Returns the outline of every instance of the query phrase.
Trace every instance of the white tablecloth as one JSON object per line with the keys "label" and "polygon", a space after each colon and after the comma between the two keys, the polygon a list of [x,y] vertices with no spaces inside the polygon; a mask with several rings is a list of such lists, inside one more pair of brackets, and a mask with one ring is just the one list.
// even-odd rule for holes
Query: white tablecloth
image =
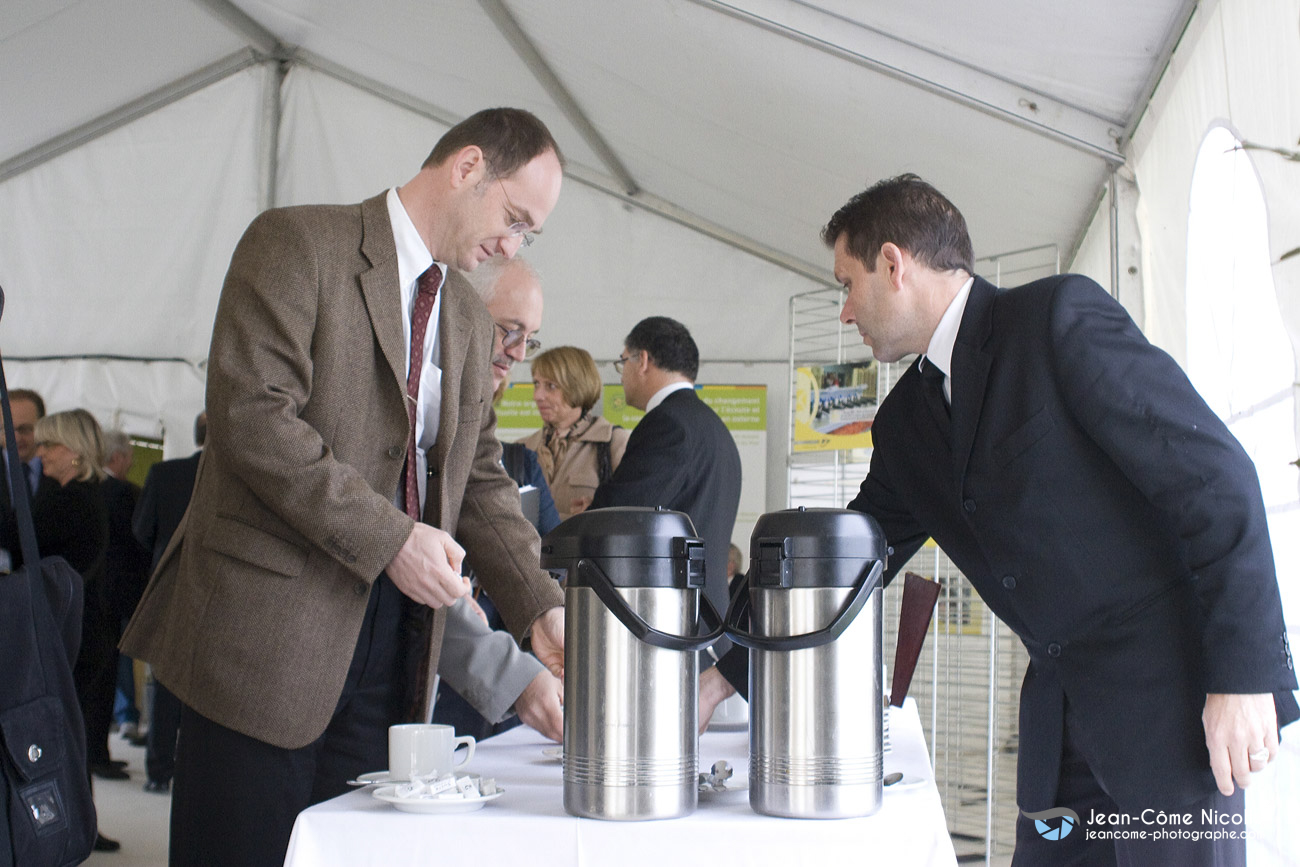
{"label": "white tablecloth", "polygon": [[[867,818],[822,821],[771,818],[753,813],[745,791],[701,795],[696,813],[682,819],[639,822],[612,822],[571,817],[562,808],[562,765],[542,753],[552,743],[523,726],[479,744],[470,769],[496,780],[506,793],[477,812],[448,815],[406,814],[371,797],[371,789],[360,789],[307,809],[296,819],[285,867],[332,867],[500,864],[533,867],[664,867],[668,865],[859,865],[956,865],[956,859],[933,778],[915,705],[910,699],[903,709],[891,709],[892,750],[886,754],[885,772],[903,771],[904,783],[885,789],[882,810]],[[705,768],[724,758],[742,773],[748,767],[748,734],[743,732],[706,733],[700,740],[699,759]]]}

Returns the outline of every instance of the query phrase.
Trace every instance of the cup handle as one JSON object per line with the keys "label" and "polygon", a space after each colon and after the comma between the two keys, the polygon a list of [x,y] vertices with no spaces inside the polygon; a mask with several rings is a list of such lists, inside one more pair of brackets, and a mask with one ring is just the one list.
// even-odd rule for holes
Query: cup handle
{"label": "cup handle", "polygon": [[468,748],[463,758],[460,762],[453,764],[453,768],[460,768],[468,764],[474,754],[476,746],[476,739],[472,736],[462,736],[456,738],[453,749],[453,753],[462,746],[467,746]]}

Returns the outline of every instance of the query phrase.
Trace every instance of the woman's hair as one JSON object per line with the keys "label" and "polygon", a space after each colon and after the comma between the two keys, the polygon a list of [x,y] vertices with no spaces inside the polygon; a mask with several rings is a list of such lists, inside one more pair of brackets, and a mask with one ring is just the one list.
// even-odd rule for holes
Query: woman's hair
{"label": "woman's hair", "polygon": [[78,473],[76,477],[78,481],[101,480],[106,476],[102,466],[104,459],[103,436],[99,425],[91,414],[82,408],[67,411],[56,412],[39,419],[35,427],[34,436],[37,443],[61,444],[71,450],[77,457]]}
{"label": "woman's hair", "polygon": [[531,360],[531,372],[534,379],[542,378],[556,382],[568,404],[580,408],[584,414],[594,406],[601,394],[601,381],[597,367],[592,357],[586,350],[571,346],[559,346],[544,351]]}

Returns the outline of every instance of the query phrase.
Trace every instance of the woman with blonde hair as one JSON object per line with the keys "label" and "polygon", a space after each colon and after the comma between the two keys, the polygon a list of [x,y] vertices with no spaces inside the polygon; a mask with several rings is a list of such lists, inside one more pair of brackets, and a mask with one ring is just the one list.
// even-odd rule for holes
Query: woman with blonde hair
{"label": "woman with blonde hair", "polygon": [[590,412],[601,395],[601,380],[595,363],[588,351],[572,346],[561,346],[541,352],[531,362],[535,403],[544,423],[543,428],[520,442],[537,453],[541,467],[562,520],[584,510],[598,486],[610,476],[621,461],[630,432]]}
{"label": "woman with blonde hair", "polygon": [[[41,557],[60,556],[83,577],[82,644],[72,673],[87,732],[87,766],[98,775],[125,779],[126,773],[113,764],[107,752],[107,730],[111,718],[114,678],[117,661],[116,642],[117,624],[105,585],[105,559],[109,530],[108,511],[99,486],[103,476],[104,448],[101,427],[87,410],[77,409],[45,415],[35,425],[34,436],[43,474],[59,484],[40,487],[32,503],[32,517]],[[16,569],[22,559],[16,516],[11,512],[0,529],[0,546],[10,550]],[[118,842],[97,834],[96,851],[115,851],[119,846]]]}
{"label": "woman with blonde hair", "polygon": [[[33,519],[42,556],[61,556],[82,575],[87,585],[102,575],[108,531],[107,514],[98,485],[104,474],[102,467],[104,452],[102,432],[94,417],[83,408],[46,415],[36,422],[34,436],[43,474],[59,484],[38,489],[44,494],[33,501]],[[21,552],[17,539],[16,520],[10,515],[3,530],[3,545],[20,558]]]}

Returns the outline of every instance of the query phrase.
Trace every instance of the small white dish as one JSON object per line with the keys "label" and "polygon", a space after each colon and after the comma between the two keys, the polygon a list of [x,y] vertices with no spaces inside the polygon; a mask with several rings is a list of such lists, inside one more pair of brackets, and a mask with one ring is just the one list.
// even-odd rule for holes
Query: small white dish
{"label": "small white dish", "polygon": [[401,798],[396,795],[396,786],[389,785],[374,789],[372,796],[381,801],[391,804],[400,811],[419,814],[451,814],[475,811],[504,794],[504,789],[491,794],[470,798],[433,799],[429,798]]}
{"label": "small white dish", "polygon": [[559,745],[543,748],[542,753],[546,758],[556,761],[562,761],[563,757],[563,747]]}

